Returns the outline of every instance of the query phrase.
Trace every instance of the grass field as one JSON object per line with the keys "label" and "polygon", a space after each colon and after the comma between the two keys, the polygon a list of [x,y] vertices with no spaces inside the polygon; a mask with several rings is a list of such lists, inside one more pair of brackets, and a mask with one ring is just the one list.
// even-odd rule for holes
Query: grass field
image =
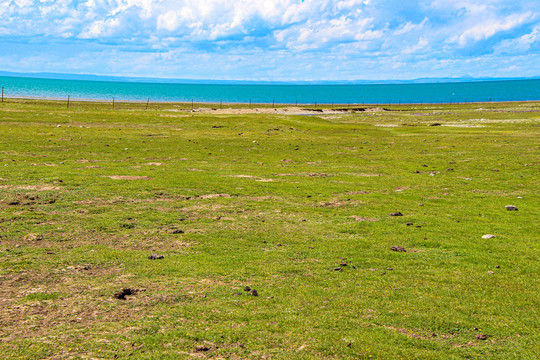
{"label": "grass field", "polygon": [[[192,104],[129,104],[71,103],[69,109],[61,102],[9,99],[0,106],[0,353],[2,358],[55,359],[111,358],[164,359],[202,358],[229,359],[536,359],[540,357],[540,102],[455,105],[399,106],[336,115],[302,116],[275,114],[218,114],[186,111]],[[507,211],[505,205],[515,205],[519,211]],[[392,251],[399,245],[407,251]],[[163,259],[148,259],[154,253]]]}

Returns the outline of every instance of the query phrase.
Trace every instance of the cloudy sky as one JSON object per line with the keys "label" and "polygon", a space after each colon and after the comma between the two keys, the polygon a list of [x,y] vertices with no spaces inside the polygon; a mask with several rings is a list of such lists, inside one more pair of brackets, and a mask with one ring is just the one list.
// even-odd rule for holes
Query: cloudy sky
{"label": "cloudy sky", "polygon": [[540,75],[540,0],[234,0],[0,0],[0,71],[27,72],[45,72],[197,79],[290,80],[356,80],[411,79],[425,77],[524,77]]}

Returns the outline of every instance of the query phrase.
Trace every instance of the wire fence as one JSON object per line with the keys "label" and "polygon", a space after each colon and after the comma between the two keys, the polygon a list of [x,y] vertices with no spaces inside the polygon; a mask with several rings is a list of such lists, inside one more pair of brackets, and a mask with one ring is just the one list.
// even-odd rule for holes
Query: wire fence
{"label": "wire fence", "polygon": [[308,107],[316,109],[329,108],[334,108],[352,110],[359,107],[372,106],[389,106],[414,105],[425,106],[442,105],[463,104],[486,103],[495,102],[490,98],[483,100],[463,100],[429,101],[406,100],[368,101],[330,102],[312,101],[282,101],[276,102],[275,99],[264,101],[255,101],[251,98],[244,101],[218,101],[197,101],[193,98],[187,101],[185,100],[172,101],[166,100],[159,100],[151,101],[150,96],[143,100],[132,100],[118,99],[115,97],[108,99],[75,99],[68,95],[64,98],[60,97],[51,98],[25,95],[9,94],[1,86],[1,103],[7,102],[9,99],[16,100],[35,100],[52,101],[59,104],[63,104],[68,109],[76,103],[89,103],[110,104],[112,110],[118,109],[119,104],[141,105],[146,110],[150,109],[150,105],[178,104],[192,110],[199,108],[205,108],[222,109],[230,107],[247,106],[250,108],[256,107],[273,108],[278,108],[288,106],[297,106]]}

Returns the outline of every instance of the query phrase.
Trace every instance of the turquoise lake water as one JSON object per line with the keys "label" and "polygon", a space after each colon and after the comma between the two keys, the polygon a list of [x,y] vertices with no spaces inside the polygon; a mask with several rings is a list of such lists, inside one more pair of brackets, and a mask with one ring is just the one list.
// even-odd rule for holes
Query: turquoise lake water
{"label": "turquoise lake water", "polygon": [[108,100],[159,101],[194,102],[254,103],[277,103],[300,104],[329,103],[353,104],[444,103],[467,102],[540,100],[540,79],[441,83],[411,84],[363,84],[341,85],[298,85],[266,84],[262,85],[248,84],[190,84],[143,82],[98,81],[45,79],[22,77],[0,76],[0,84],[4,89],[4,97],[27,97],[65,99],[69,96],[73,99]]}

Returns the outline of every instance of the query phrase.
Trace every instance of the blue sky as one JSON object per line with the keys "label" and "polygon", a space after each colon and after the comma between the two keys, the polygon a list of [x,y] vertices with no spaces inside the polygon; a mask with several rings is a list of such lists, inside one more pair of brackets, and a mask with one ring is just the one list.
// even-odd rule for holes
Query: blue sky
{"label": "blue sky", "polygon": [[25,72],[42,72],[197,79],[248,80],[357,80],[412,79],[426,77],[528,77],[540,75],[540,0],[274,0],[23,0],[0,0],[0,71]]}

